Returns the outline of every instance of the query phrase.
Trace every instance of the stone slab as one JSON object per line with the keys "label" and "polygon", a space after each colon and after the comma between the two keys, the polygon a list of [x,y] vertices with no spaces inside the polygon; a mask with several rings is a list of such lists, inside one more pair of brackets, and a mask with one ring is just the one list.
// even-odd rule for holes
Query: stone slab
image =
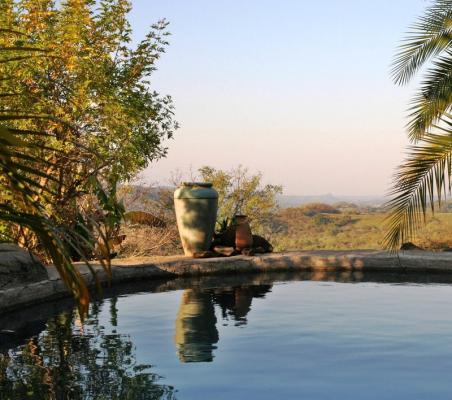
{"label": "stone slab", "polygon": [[[238,274],[276,272],[309,272],[309,276],[313,279],[328,277],[328,273],[343,274],[344,280],[348,277],[358,277],[362,274],[375,271],[402,272],[412,272],[426,274],[440,273],[452,276],[452,253],[442,252],[404,251],[396,255],[381,251],[358,250],[354,251],[302,251],[266,254],[255,256],[240,256],[204,259],[197,259],[182,257],[161,258],[113,259],[110,277],[99,264],[92,265],[100,282],[109,282],[113,285],[123,282],[153,280],[169,280],[177,278],[203,277]],[[69,295],[55,268],[50,266],[45,269],[45,277],[38,281],[24,282],[19,286],[11,287],[0,290],[0,313],[53,299],[65,297]],[[91,286],[95,283],[92,273],[86,265],[76,263],[77,267]]]}
{"label": "stone slab", "polygon": [[0,243],[0,290],[3,290],[18,286],[22,286],[28,283],[36,282],[47,279],[47,274],[46,269],[42,263],[34,256],[29,252],[13,244],[5,243]]}

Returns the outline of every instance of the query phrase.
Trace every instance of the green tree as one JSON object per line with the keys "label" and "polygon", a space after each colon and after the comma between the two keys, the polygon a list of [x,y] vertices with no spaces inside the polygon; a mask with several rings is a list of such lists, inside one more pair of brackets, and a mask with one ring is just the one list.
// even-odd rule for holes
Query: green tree
{"label": "green tree", "polygon": [[[46,0],[0,0],[0,228],[1,240],[14,240],[29,248],[38,250],[43,249],[59,269],[60,274],[86,310],[88,295],[84,282],[71,263],[69,247],[81,250],[76,241],[86,241],[83,235],[76,233],[83,198],[92,194],[113,194],[116,181],[129,179],[150,162],[166,155],[163,139],[171,137],[178,124],[173,121],[173,105],[170,97],[161,96],[150,88],[150,78],[167,43],[166,21],[158,22],[134,49],[131,45],[131,30],[127,20],[131,2],[124,0],[68,0],[61,2]],[[106,209],[100,198],[99,209],[106,211],[106,221],[112,225],[120,208],[111,203]],[[107,187],[106,191],[92,186],[93,182]]]}
{"label": "green tree", "polygon": [[452,0],[435,0],[411,28],[410,32],[401,46],[395,58],[392,71],[394,80],[397,84],[403,85],[411,81],[426,63],[431,62],[425,72],[419,88],[411,103],[408,127],[408,136],[412,143],[406,160],[398,167],[391,192],[392,198],[388,203],[390,213],[386,221],[387,231],[385,242],[390,249],[398,249],[402,243],[413,238],[417,230],[425,221],[428,210],[434,212],[436,200],[440,205],[443,197],[451,193],[452,150]]}
{"label": "green tree", "polygon": [[247,215],[250,219],[250,223],[255,233],[268,236],[271,232],[271,228],[274,216],[278,209],[276,196],[282,192],[282,187],[278,185],[262,185],[262,173],[250,174],[247,169],[241,166],[227,171],[217,169],[207,166],[205,166],[199,169],[200,178],[204,181],[208,182],[212,182],[219,195],[219,201],[218,220],[220,224],[227,220],[231,221],[234,215],[241,214]]}

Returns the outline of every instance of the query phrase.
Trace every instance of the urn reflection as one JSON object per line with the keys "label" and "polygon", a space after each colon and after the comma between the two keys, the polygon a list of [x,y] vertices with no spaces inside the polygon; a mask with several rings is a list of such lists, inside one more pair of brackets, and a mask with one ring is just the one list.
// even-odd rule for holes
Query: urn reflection
{"label": "urn reflection", "polygon": [[174,339],[179,360],[184,363],[189,362],[212,362],[214,357],[213,351],[219,340],[219,333],[216,325],[217,319],[215,312],[215,305],[221,310],[221,316],[224,321],[232,318],[236,326],[247,325],[247,316],[251,308],[253,298],[265,297],[265,294],[271,290],[272,285],[243,285],[239,287],[206,289],[186,289],[183,293],[176,319]]}
{"label": "urn reflection", "polygon": [[216,326],[216,318],[214,308],[210,294],[191,289],[187,289],[183,293],[181,302],[176,320],[175,333],[175,341],[178,352],[178,356],[181,362],[207,362],[212,361],[213,357],[212,352],[219,338]]}

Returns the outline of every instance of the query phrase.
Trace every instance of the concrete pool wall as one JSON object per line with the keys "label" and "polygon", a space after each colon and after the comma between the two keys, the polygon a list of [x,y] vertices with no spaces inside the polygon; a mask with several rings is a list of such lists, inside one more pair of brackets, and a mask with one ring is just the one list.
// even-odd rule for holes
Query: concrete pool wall
{"label": "concrete pool wall", "polygon": [[[255,256],[238,256],[226,258],[193,259],[184,257],[119,259],[112,260],[111,283],[164,279],[170,280],[179,277],[213,276],[217,275],[273,272],[310,271],[313,278],[320,277],[328,271],[332,271],[359,278],[360,274],[376,271],[385,271],[401,273],[446,274],[452,276],[452,253],[444,252],[404,251],[397,255],[379,251],[364,250],[348,251],[299,251],[267,254]],[[46,276],[32,282],[26,282],[9,287],[0,288],[0,313],[55,299],[70,296],[54,266],[46,267]],[[93,276],[85,264],[76,264],[80,271],[90,285],[94,284]],[[105,283],[110,281],[108,276],[99,264],[93,264],[100,281]]]}

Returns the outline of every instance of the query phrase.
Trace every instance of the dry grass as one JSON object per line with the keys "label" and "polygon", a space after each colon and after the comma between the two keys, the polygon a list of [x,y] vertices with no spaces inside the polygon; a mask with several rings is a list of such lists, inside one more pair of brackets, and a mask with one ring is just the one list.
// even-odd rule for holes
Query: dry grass
{"label": "dry grass", "polygon": [[118,257],[124,258],[131,257],[165,256],[183,254],[183,253],[177,228],[175,224],[169,224],[166,228],[152,227],[144,225],[126,225],[122,228],[121,233],[127,235],[120,247]]}
{"label": "dry grass", "polygon": [[[383,222],[385,214],[381,212],[369,212],[365,209],[349,207],[345,210],[341,208],[339,213],[335,209],[316,207],[296,207],[280,210],[279,215],[273,220],[268,232],[264,235],[270,240],[276,251],[325,249],[332,250],[365,249],[383,249],[382,241],[385,233]],[[171,256],[183,254],[176,223],[172,218],[168,218],[166,228],[127,224],[123,226],[121,233],[126,235],[125,241],[121,244],[118,256],[122,258],[129,257]],[[446,248],[452,248],[452,213],[444,212],[429,218],[428,222],[413,242],[422,248],[430,250],[440,250]],[[312,215],[306,210],[317,212]]]}
{"label": "dry grass", "polygon": [[[303,215],[294,218],[296,213],[282,211],[278,220],[281,230],[273,239],[275,251],[326,249],[336,250],[357,249],[383,249],[382,241],[385,233],[383,222],[386,214],[380,213],[365,214],[361,213],[320,214],[310,217]],[[413,241],[416,245],[429,250],[440,250],[452,246],[452,213],[439,213],[429,219],[427,224]]]}

